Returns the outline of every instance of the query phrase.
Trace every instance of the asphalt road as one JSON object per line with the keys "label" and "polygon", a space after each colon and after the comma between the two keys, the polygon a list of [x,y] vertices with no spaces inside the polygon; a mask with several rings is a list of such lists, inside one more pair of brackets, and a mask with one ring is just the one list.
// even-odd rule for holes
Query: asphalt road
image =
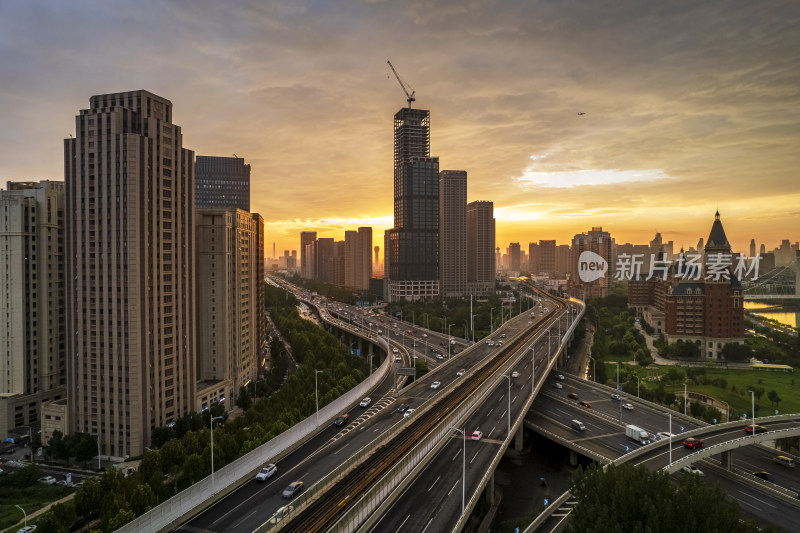
{"label": "asphalt road", "polygon": [[[188,532],[209,531],[215,532],[232,531],[250,532],[255,530],[288,502],[281,497],[282,490],[290,483],[297,480],[303,481],[306,487],[310,487],[343,462],[354,452],[367,446],[380,435],[402,421],[403,417],[395,409],[402,402],[416,408],[436,394],[441,394],[458,379],[455,372],[461,368],[468,370],[474,365],[497,350],[481,342],[468,350],[441,362],[439,367],[397,393],[392,393],[392,372],[371,395],[373,404],[366,409],[355,406],[349,410],[351,423],[343,428],[330,427],[278,463],[278,474],[266,482],[248,481],[241,487],[175,530]],[[497,332],[497,340],[503,332],[510,337],[530,327],[528,316],[507,322],[502,332]],[[437,389],[431,389],[430,384],[437,379],[442,385]],[[427,335],[436,338],[431,332]]]}
{"label": "asphalt road", "polygon": [[[422,473],[410,484],[394,504],[390,506],[370,531],[376,532],[393,531],[437,532],[448,531],[457,523],[462,511],[462,468],[465,462],[466,485],[464,498],[468,501],[487,473],[487,469],[508,434],[508,406],[511,399],[511,419],[513,424],[531,390],[532,370],[531,359],[523,358],[514,369],[519,375],[511,380],[511,392],[509,396],[508,379],[498,378],[498,385],[468,420],[462,430],[466,430],[466,444],[462,434],[455,431],[449,441],[437,454]],[[545,334],[536,344],[534,351],[536,355],[537,383],[546,378],[542,373],[547,365],[548,338]],[[482,431],[481,440],[472,440],[473,431]],[[554,353],[558,345],[552,341],[550,347]],[[524,324],[525,328],[532,326]]]}

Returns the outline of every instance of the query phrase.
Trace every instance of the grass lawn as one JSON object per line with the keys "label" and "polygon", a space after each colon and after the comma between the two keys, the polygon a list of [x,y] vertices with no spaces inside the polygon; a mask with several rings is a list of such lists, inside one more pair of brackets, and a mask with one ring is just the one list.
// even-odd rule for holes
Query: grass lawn
{"label": "grass lawn", "polygon": [[[760,400],[756,397],[757,416],[773,415],[776,407],[780,414],[800,413],[800,373],[769,372],[740,369],[731,369],[707,368],[705,378],[709,382],[722,378],[728,383],[724,389],[710,383],[702,384],[689,381],[688,391],[704,394],[726,402],[740,413],[751,415],[751,394],[747,391],[756,388],[764,388],[764,393]],[[645,368],[632,365],[621,365],[621,369],[633,370],[642,380],[642,388],[648,384],[648,377],[665,374],[673,367],[652,365]],[[683,381],[679,382],[664,382],[665,390],[677,393],[683,391]],[[775,408],[766,395],[771,390],[775,390],[782,400]],[[616,365],[608,363],[607,372],[608,378],[615,378]],[[698,376],[698,381],[703,378]]]}
{"label": "grass lawn", "polygon": [[[23,489],[7,486],[0,482],[0,532],[22,522],[24,517],[22,512],[14,506],[18,505],[23,508],[29,517],[33,512],[70,494],[73,490],[60,486],[45,485],[38,483]],[[28,525],[34,525],[35,519],[29,520]]]}

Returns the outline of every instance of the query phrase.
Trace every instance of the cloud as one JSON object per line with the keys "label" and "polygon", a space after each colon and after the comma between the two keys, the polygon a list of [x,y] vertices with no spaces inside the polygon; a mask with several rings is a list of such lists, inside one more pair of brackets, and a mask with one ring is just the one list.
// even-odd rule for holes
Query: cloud
{"label": "cloud", "polygon": [[[0,99],[0,180],[58,178],[63,175],[62,139],[74,132],[74,117],[93,94],[144,88],[171,99],[187,146],[202,155],[242,155],[253,165],[252,207],[264,215],[275,238],[296,247],[294,235],[316,221],[392,218],[392,115],[406,100],[385,62],[388,58],[416,91],[416,106],[432,110],[431,148],[443,167],[469,171],[469,199],[494,200],[498,215],[498,236],[524,242],[545,231],[562,240],[590,225],[613,225],[620,236],[659,225],[667,213],[682,213],[664,223],[677,231],[707,233],[707,212],[720,204],[756,206],[774,215],[753,228],[772,240],[800,226],[796,211],[768,207],[800,202],[796,181],[800,160],[800,33],[797,28],[800,5],[787,0],[763,4],[742,0],[701,2],[469,1],[362,2],[268,1],[119,2],[54,3],[37,1],[5,3],[0,26],[0,70],[4,76]],[[736,215],[752,216],[751,209],[739,208]]]}

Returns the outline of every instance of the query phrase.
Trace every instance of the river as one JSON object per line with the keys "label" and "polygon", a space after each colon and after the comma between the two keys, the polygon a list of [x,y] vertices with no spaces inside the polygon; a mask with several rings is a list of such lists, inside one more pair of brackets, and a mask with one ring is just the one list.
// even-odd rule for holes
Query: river
{"label": "river", "polygon": [[745,301],[744,306],[746,311],[751,311],[758,315],[774,320],[791,327],[798,327],[798,321],[800,318],[800,311],[793,307],[791,308],[784,305],[776,304],[771,304],[753,301]]}

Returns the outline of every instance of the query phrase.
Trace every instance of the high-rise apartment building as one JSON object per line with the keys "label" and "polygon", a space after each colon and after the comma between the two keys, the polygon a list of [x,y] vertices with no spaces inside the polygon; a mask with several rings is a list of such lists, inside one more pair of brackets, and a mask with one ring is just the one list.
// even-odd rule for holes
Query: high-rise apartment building
{"label": "high-rise apartment building", "polygon": [[173,123],[172,102],[148,91],[137,91],[91,96],[90,105],[76,117],[76,137],[65,140],[66,236],[67,375],[69,431],[99,435],[102,455],[117,457],[141,455],[150,443],[151,430],[195,409],[196,366],[195,319],[194,152],[183,147],[181,128]]}
{"label": "high-rise apartment building", "polygon": [[490,294],[494,292],[495,282],[495,220],[493,216],[493,203],[489,201],[475,201],[467,204],[467,275],[468,293],[476,295]]}
{"label": "high-rise apartment building", "polygon": [[467,172],[458,170],[442,170],[439,175],[439,273],[440,293],[442,298],[462,298],[467,292]]}
{"label": "high-rise apartment building", "polygon": [[255,379],[265,341],[263,327],[263,217],[238,209],[197,209],[196,215],[197,354],[198,400],[197,410],[200,411],[223,398],[236,398],[240,387]]}
{"label": "high-rise apartment building", "polygon": [[372,250],[372,227],[361,227],[356,231],[345,231],[345,286],[354,290],[365,291],[369,290],[369,285],[372,274],[371,252]]}
{"label": "high-rise apartment building", "polygon": [[[610,234],[602,230],[602,227],[593,227],[591,231],[581,234],[576,234],[572,241],[571,254],[571,269],[569,283],[570,293],[577,298],[584,299],[608,296],[613,266],[611,247],[612,242]],[[605,261],[607,270],[596,278],[589,269],[593,263],[599,263]],[[585,256],[583,252],[590,252],[596,255]],[[594,256],[599,256],[599,261]]]}
{"label": "high-rise apartment building", "polygon": [[38,182],[8,182],[6,191],[0,191],[0,278],[5,281],[0,286],[0,439],[8,438],[8,429],[41,422],[41,403],[64,398],[66,378],[64,291],[64,182],[42,181]]}
{"label": "high-rise apartment building", "polygon": [[310,231],[301,232],[300,259],[301,277],[308,279],[315,278],[314,261],[311,255],[313,252],[313,244],[317,238],[316,232]]}
{"label": "high-rise apartment building", "polygon": [[402,299],[412,300],[438,298],[439,294],[438,248],[439,200],[439,158],[430,157],[430,114],[427,110],[403,108],[394,115],[394,227],[386,232],[384,266],[386,298],[390,301]]}
{"label": "high-rise apartment building", "polygon": [[540,240],[537,251],[537,255],[533,260],[535,267],[535,273],[538,274],[545,273],[551,278],[555,278],[557,273],[556,258],[556,240]]}
{"label": "high-rise apartment building", "polygon": [[250,180],[251,168],[249,164],[245,164],[243,158],[233,157],[198,156],[196,157],[195,172],[195,204],[197,208],[216,208],[250,210]]}

